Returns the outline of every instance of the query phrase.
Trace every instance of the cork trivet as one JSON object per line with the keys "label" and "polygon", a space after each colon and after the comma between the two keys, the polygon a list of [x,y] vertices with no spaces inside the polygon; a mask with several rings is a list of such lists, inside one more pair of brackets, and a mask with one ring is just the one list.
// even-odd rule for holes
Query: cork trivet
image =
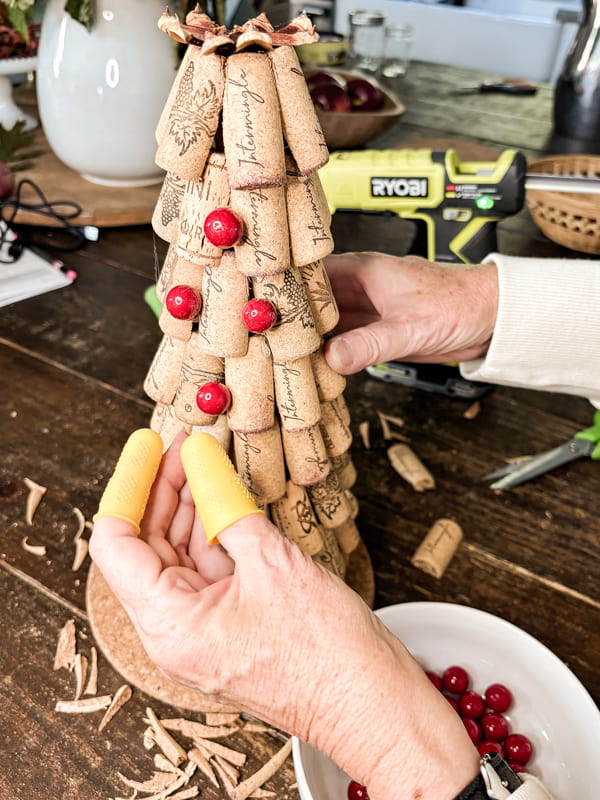
{"label": "cork trivet", "polygon": [[418,492],[435,488],[435,481],[432,475],[419,458],[409,446],[401,442],[390,447],[387,452],[389,460],[394,470]]}
{"label": "cork trivet", "polygon": [[285,190],[283,186],[274,186],[242,190],[232,188],[230,201],[232,209],[237,212],[244,222],[244,233],[239,244],[235,246],[238,269],[248,276],[271,275],[282,272],[290,267],[290,255],[289,234],[286,223],[287,217],[285,198]]}
{"label": "cork trivet", "polygon": [[311,556],[316,554],[322,550],[323,544],[322,534],[308,496],[305,489],[289,480],[286,485],[286,491],[283,497],[271,504],[270,509],[272,521],[286,537],[292,541],[302,550]]}
{"label": "cork trivet", "polygon": [[284,496],[286,483],[284,459],[280,431],[277,422],[274,427],[261,433],[249,433],[233,432],[233,440],[236,469],[246,484],[256,503],[260,505],[274,502]]}
{"label": "cork trivet", "polygon": [[324,526],[321,531],[323,542],[323,549],[313,557],[313,560],[320,564],[342,579],[344,579],[346,571],[346,560],[341,551],[334,533],[334,531]]}
{"label": "cork trivet", "polygon": [[215,258],[220,258],[222,250],[207,239],[204,232],[204,222],[207,215],[216,208],[227,207],[229,203],[229,189],[225,159],[222,153],[212,153],[209,158],[200,181],[188,181],[181,203],[181,212],[179,218],[178,245],[194,253]]}
{"label": "cork trivet", "polygon": [[330,281],[321,259],[303,266],[299,269],[318,332],[322,336],[331,331],[336,327],[339,321],[339,310],[332,291]]}
{"label": "cork trivet", "polygon": [[156,293],[158,300],[163,304],[166,296],[166,295],[171,285],[171,278],[173,267],[177,259],[177,255],[176,248],[171,244],[168,249],[160,272],[156,284]]}
{"label": "cork trivet", "polygon": [[188,341],[192,332],[192,320],[183,320],[173,317],[164,304],[159,317],[159,327],[164,334],[184,342]]}
{"label": "cork trivet", "polygon": [[357,548],[360,541],[360,534],[355,522],[353,519],[349,519],[341,525],[333,529],[334,534],[339,547],[342,552],[348,554],[352,552]]}
{"label": "cork trivet", "polygon": [[350,515],[352,519],[356,519],[359,513],[359,504],[357,499],[353,493],[349,490],[345,490],[344,492],[348,505],[350,509]]}
{"label": "cork trivet", "polygon": [[161,136],[155,160],[158,166],[168,172],[172,172],[187,180],[199,180],[203,171],[218,127],[223,100],[224,86],[224,72],[223,57],[216,55],[201,56],[199,47],[194,46],[178,83],[167,123],[159,128]]}
{"label": "cork trivet", "polygon": [[166,129],[181,82],[188,69],[189,63],[194,60],[195,55],[194,51],[199,48],[188,45],[185,50],[172,84],[166,101],[155,129],[155,136],[157,144],[161,142],[165,133]]}
{"label": "cork trivet", "polygon": [[181,203],[185,189],[186,181],[173,173],[167,173],[163,182],[151,221],[152,227],[157,236],[170,243],[174,243],[177,237],[179,228],[178,220],[181,208]]}
{"label": "cork trivet", "polygon": [[238,53],[227,58],[227,73],[223,111],[223,138],[231,188],[242,189],[265,186],[282,186],[285,181],[285,166],[280,111],[274,79],[268,56],[264,53]]}
{"label": "cork trivet", "polygon": [[174,398],[178,384],[185,346],[184,342],[164,335],[162,340],[156,352],[145,379],[144,384],[144,392],[157,403],[170,404]]}
{"label": "cork trivet", "polygon": [[314,187],[318,179],[315,174],[305,177],[299,176],[294,169],[287,172],[286,195],[292,262],[296,267],[300,267],[323,258],[333,251],[333,239],[330,231],[328,219],[329,211],[321,206],[319,189]]}
{"label": "cork trivet", "polygon": [[291,360],[305,356],[319,348],[321,341],[299,271],[291,268],[280,274],[256,279],[252,282],[254,296],[271,302],[277,310],[278,317],[277,324],[265,332],[275,360]]}
{"label": "cork trivet", "polygon": [[324,481],[306,488],[320,523],[326,528],[334,528],[340,526],[351,517],[351,509],[345,494],[340,487],[336,474],[332,470]]}
{"label": "cork trivet", "polygon": [[269,55],[273,68],[282,117],[283,132],[287,143],[297,164],[299,172],[304,175],[320,168],[328,161],[328,148],[307,85],[302,69],[295,50],[292,46],[284,46],[273,49]]}
{"label": "cork trivet", "polygon": [[199,387],[208,382],[215,382],[222,383],[224,379],[224,369],[222,359],[203,353],[199,346],[199,334],[195,331],[186,345],[180,375],[180,380],[173,403],[177,418],[190,425],[212,425],[217,417],[202,412],[197,406],[196,397]]}
{"label": "cork trivet", "polygon": [[237,270],[233,251],[226,250],[217,266],[204,268],[202,292],[203,306],[199,321],[200,346],[204,352],[221,357],[242,356],[248,351],[248,331],[242,320],[242,310],[248,298],[248,279]]}
{"label": "cork trivet", "polygon": [[201,432],[208,433],[216,439],[226,452],[229,452],[231,444],[232,435],[227,423],[226,415],[219,415],[213,424],[204,426],[192,426],[192,432]]}
{"label": "cork trivet", "polygon": [[304,430],[313,426],[319,422],[321,411],[317,391],[311,369],[309,356],[290,361],[273,361],[276,403],[283,427],[290,431]]}
{"label": "cork trivet", "polygon": [[292,481],[297,485],[305,486],[320,482],[325,479],[329,472],[331,467],[319,427],[316,425],[305,430],[297,431],[289,431],[282,427],[282,440],[287,467]]}
{"label": "cork trivet", "polygon": [[191,433],[191,427],[176,416],[173,405],[168,405],[157,403],[153,411],[150,423],[151,429],[156,431],[161,436],[163,443],[163,452],[168,448],[176,436],[182,432]]}
{"label": "cork trivet", "polygon": [[346,452],[352,443],[352,434],[350,429],[342,417],[335,401],[321,403],[321,429],[328,455],[331,457],[339,456]]}
{"label": "cork trivet", "polygon": [[349,489],[355,484],[357,477],[357,472],[350,455],[347,451],[346,453],[331,458],[331,465],[337,475],[340,486],[344,490]]}
{"label": "cork trivet", "polygon": [[412,565],[437,578],[441,578],[458,547],[463,537],[463,531],[457,523],[449,519],[439,519],[434,524],[415,552],[411,560]]}
{"label": "cork trivet", "polygon": [[323,401],[331,401],[336,399],[346,388],[346,379],[330,367],[326,360],[322,349],[319,349],[310,355],[311,365],[319,397]]}
{"label": "cork trivet", "polygon": [[231,393],[231,405],[227,414],[228,424],[231,430],[250,433],[264,431],[273,427],[275,421],[273,368],[271,353],[263,336],[250,336],[247,353],[240,357],[228,357],[225,362],[225,382]]}
{"label": "cork trivet", "polygon": [[154,665],[146,654],[132,623],[124,610],[106,583],[96,565],[91,564],[86,589],[86,605],[93,637],[103,654],[119,674],[130,684],[158,700],[172,705],[176,707],[205,713],[236,712],[235,707],[219,704],[211,697],[179,685],[171,681]]}

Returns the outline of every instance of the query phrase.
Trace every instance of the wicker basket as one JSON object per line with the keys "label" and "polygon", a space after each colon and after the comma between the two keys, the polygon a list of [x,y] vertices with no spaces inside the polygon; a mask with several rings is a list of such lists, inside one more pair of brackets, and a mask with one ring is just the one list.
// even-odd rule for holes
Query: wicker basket
{"label": "wicker basket", "polygon": [[[535,190],[526,192],[526,202],[533,219],[543,233],[554,242],[573,250],[595,255],[600,254],[600,195],[565,193]],[[600,156],[584,155],[565,155],[545,158],[529,163],[528,168],[529,173],[546,173],[559,175],[600,178]]]}

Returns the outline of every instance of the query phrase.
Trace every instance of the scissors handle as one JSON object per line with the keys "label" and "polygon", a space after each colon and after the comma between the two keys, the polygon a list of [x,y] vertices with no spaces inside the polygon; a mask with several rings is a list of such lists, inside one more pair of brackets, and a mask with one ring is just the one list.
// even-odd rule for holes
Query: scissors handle
{"label": "scissors handle", "polygon": [[[503,468],[503,476],[489,487],[493,489],[509,489],[548,472],[566,463],[590,455],[596,446],[595,443],[581,437],[572,439],[562,445],[518,463]],[[497,477],[494,473],[492,475],[487,477]]]}

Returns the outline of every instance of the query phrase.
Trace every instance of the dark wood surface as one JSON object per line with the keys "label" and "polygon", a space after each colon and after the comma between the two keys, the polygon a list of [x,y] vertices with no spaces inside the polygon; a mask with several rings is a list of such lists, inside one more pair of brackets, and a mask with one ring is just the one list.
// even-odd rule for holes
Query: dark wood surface
{"label": "dark wood surface", "polygon": [[[12,800],[101,800],[130,793],[117,779],[117,770],[139,779],[152,774],[151,757],[142,746],[144,708],[150,703],[160,715],[177,713],[138,692],[101,735],[97,733],[99,715],[63,715],[53,712],[55,701],[73,697],[73,675],[51,669],[58,632],[68,619],[75,619],[81,652],[87,654],[92,643],[84,602],[87,562],[77,573],[71,570],[77,506],[89,520],[126,437],[133,429],[147,424],[152,406],[142,392],[142,382],[160,337],[156,321],[142,299],[166,250],[148,227],[102,229],[99,240],[65,259],[80,275],[71,287],[0,309],[0,443],[0,579],[2,583],[0,658],[3,673],[0,683],[0,787]],[[546,644],[569,666],[597,702],[600,697],[600,468],[582,459],[510,492],[494,493],[480,478],[508,458],[553,447],[590,423],[592,408],[584,398],[498,387],[482,399],[479,416],[467,421],[464,401],[387,385],[361,374],[350,378],[346,396],[354,424],[353,456],[360,476],[355,490],[361,505],[359,523],[376,571],[378,606],[413,600],[449,601],[483,609],[513,622]],[[408,109],[394,129],[374,144],[385,148],[414,140],[435,138],[495,148],[518,147],[531,159],[548,149],[552,91],[543,86],[536,97],[450,94],[450,90],[491,76],[460,69],[416,63],[396,89]],[[377,409],[403,418],[412,445],[436,477],[436,491],[418,494],[401,481],[389,465],[376,418]],[[377,249],[399,254],[407,252],[412,231],[401,219],[337,215],[333,224],[337,250]],[[442,515],[454,519],[464,528],[465,539],[443,578],[437,580],[411,567],[409,559],[433,522]],[[499,248],[506,253],[547,256],[571,254],[546,240],[524,211],[499,224]],[[246,776],[280,746],[272,737],[239,733],[235,743],[249,754]],[[30,528],[24,521],[27,476],[48,488]],[[269,784],[280,798],[297,797],[291,760]],[[122,681],[100,653],[99,692],[113,693]],[[373,447],[366,451],[358,435],[358,425],[367,419],[371,424]],[[24,551],[22,537],[48,548],[44,558]],[[203,781],[202,796],[210,800],[223,795]]]}

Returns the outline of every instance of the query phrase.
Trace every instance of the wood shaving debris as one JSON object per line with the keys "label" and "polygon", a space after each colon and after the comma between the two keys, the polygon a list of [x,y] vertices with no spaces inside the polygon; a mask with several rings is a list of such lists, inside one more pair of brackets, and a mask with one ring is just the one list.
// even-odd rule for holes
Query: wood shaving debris
{"label": "wood shaving debris", "polygon": [[226,792],[229,798],[234,798],[234,791],[237,784],[231,780],[225,769],[223,768],[222,763],[215,762],[214,766]]}
{"label": "wood shaving debris", "polygon": [[383,436],[386,441],[395,437],[391,426],[394,425],[397,427],[403,427],[405,423],[403,419],[389,415],[379,411],[377,413],[381,427]]}
{"label": "wood shaving debris", "polygon": [[237,785],[239,782],[240,773],[235,767],[220,756],[216,755],[215,758],[215,766],[219,764],[225,773],[226,773],[233,785]]}
{"label": "wood shaving debris", "polygon": [[[193,786],[188,788],[174,794],[170,795],[170,800],[189,800],[189,798],[193,798],[198,796],[199,792],[199,786]],[[146,797],[144,800],[148,800]]]}
{"label": "wood shaving debris", "polygon": [[89,545],[86,539],[79,538],[75,540],[75,551],[71,570],[74,572],[78,571],[84,562],[89,550]]}
{"label": "wood shaving debris", "polygon": [[369,421],[364,421],[359,424],[359,432],[364,446],[367,450],[371,448],[370,441],[370,425]]}
{"label": "wood shaving debris", "polygon": [[76,681],[75,700],[78,700],[82,695],[87,675],[88,667],[88,661],[86,657],[80,653],[75,654],[74,670]]}
{"label": "wood shaving debris", "polygon": [[85,530],[86,525],[86,521],[84,516],[80,509],[75,507],[71,510],[76,517],[78,522],[78,527],[77,531],[74,536],[74,541],[78,540],[81,537]]}
{"label": "wood shaving debris", "polygon": [[247,759],[247,755],[241,752],[224,746],[214,741],[200,738],[194,738],[194,745],[214,755],[219,755],[229,762],[237,766],[243,766]]}
{"label": "wood shaving debris", "polygon": [[258,787],[248,798],[268,798],[276,796],[276,792],[259,788]]}
{"label": "wood shaving debris", "polygon": [[476,418],[480,412],[481,408],[479,401],[476,401],[467,408],[463,414],[463,417],[466,419],[471,420]]}
{"label": "wood shaving debris", "polygon": [[[179,777],[164,790],[156,794],[147,796],[144,800],[165,800],[170,797],[174,800],[177,798],[183,800],[182,796],[184,793],[173,794],[178,790],[184,786],[186,786],[196,770],[196,765],[192,762],[188,761]],[[187,797],[195,797],[198,792],[198,787],[195,786],[190,789],[195,790],[196,794],[189,794],[183,796]]]}
{"label": "wood shaving debris", "polygon": [[98,727],[98,732],[102,731],[116,714],[132,697],[132,690],[130,686],[124,683],[115,693],[113,699]]}
{"label": "wood shaving debris", "polygon": [[232,796],[232,800],[245,800],[274,775],[281,767],[285,762],[291,753],[292,743],[291,738],[277,753],[256,772],[233,789]]}
{"label": "wood shaving debris", "polygon": [[39,556],[45,556],[47,552],[45,545],[32,545],[28,543],[28,537],[26,536],[21,539],[21,545],[24,550],[32,554]]}
{"label": "wood shaving debris", "polygon": [[25,521],[30,527],[33,523],[33,517],[43,497],[47,490],[47,488],[26,477],[24,478],[24,482],[29,491],[26,503]]}
{"label": "wood shaving debris", "polygon": [[219,788],[219,784],[209,760],[202,752],[199,748],[192,748],[187,754],[189,760],[193,762],[215,787]]}
{"label": "wood shaving debris", "polygon": [[240,715],[235,713],[220,713],[214,712],[205,714],[205,724],[211,726],[224,726],[233,725],[240,719]]}
{"label": "wood shaving debris", "polygon": [[419,458],[414,451],[405,444],[397,444],[390,447],[387,452],[390,463],[396,472],[403,478],[418,492],[435,488],[435,481],[432,475]]}
{"label": "wood shaving debris", "polygon": [[93,645],[91,648],[91,658],[89,666],[87,683],[83,694],[90,695],[95,695],[97,692],[98,666],[98,658],[96,649]]}
{"label": "wood shaving debris", "polygon": [[90,713],[105,709],[110,705],[112,699],[110,695],[97,696],[97,697],[74,700],[62,701],[58,701],[55,706],[55,711],[63,713]]}
{"label": "wood shaving debris", "polygon": [[161,719],[160,721],[164,728],[171,731],[178,731],[184,736],[191,739],[200,738],[219,738],[228,736],[238,731],[238,727],[226,726],[214,727],[203,724],[199,722],[189,720],[182,718],[172,718],[170,719]]}
{"label": "wood shaving debris", "polygon": [[71,618],[63,627],[60,632],[57,645],[54,662],[53,669],[57,670],[64,667],[70,670],[74,667],[76,652],[76,635],[75,622]]}
{"label": "wood shaving debris", "polygon": [[244,730],[248,732],[257,733],[270,733],[272,729],[264,724],[252,722],[247,722],[244,726]]}
{"label": "wood shaving debris", "polygon": [[146,750],[150,750],[157,744],[156,737],[152,728],[148,727],[144,732],[143,737],[143,745]]}
{"label": "wood shaving debris", "polygon": [[153,793],[162,791],[168,787],[177,780],[177,776],[170,772],[163,772],[155,771],[150,779],[143,781],[138,781],[128,778],[120,772],[117,773],[118,778],[128,787],[140,792]]}
{"label": "wood shaving debris", "polygon": [[147,719],[153,730],[156,743],[166,757],[176,766],[188,759],[185,749],[167,732],[154,712],[150,707],[146,707],[146,713]]}
{"label": "wood shaving debris", "polygon": [[182,774],[182,770],[178,767],[176,767],[161,753],[156,753],[154,756],[153,763],[157,770],[164,772],[170,772],[174,774],[178,775]]}

